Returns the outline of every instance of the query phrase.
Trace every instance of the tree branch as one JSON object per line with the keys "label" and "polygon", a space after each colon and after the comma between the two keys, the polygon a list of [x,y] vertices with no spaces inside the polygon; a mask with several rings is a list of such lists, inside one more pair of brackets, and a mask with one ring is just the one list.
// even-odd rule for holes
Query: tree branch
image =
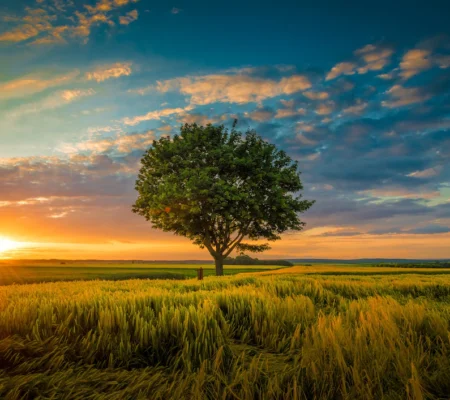
{"label": "tree branch", "polygon": [[241,242],[245,235],[246,234],[242,233],[234,240],[234,243],[224,255],[224,257],[227,257],[234,249],[237,245]]}

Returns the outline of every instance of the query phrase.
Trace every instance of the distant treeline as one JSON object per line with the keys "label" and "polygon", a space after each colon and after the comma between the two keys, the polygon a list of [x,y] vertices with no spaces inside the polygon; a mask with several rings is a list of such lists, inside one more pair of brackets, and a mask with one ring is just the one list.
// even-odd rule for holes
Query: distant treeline
{"label": "distant treeline", "polygon": [[406,268],[450,268],[450,262],[443,262],[435,261],[437,262],[432,262],[416,263],[418,262],[410,263],[383,263],[377,264],[374,266],[381,267],[385,267]]}
{"label": "distant treeline", "polygon": [[253,258],[249,256],[245,255],[240,255],[235,258],[227,257],[224,261],[224,265],[267,265],[290,266],[295,265],[289,261],[285,260],[260,260],[257,258]]}

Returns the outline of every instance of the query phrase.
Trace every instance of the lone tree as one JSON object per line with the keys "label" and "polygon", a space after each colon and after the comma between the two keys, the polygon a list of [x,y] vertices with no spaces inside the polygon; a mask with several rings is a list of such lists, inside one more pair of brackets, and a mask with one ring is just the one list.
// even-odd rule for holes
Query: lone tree
{"label": "lone tree", "polygon": [[252,130],[243,135],[235,129],[236,120],[231,131],[221,126],[187,124],[181,127],[180,134],[170,138],[164,137],[154,141],[152,146],[143,156],[136,186],[139,194],[132,211],[145,217],[156,228],[186,237],[202,248],[206,247],[215,261],[216,275],[223,275],[223,261],[233,250],[261,252],[270,248],[267,244],[250,244],[242,241],[264,239],[271,241],[280,240],[280,234],[288,230],[301,230],[305,224],[298,217],[315,202],[303,200],[299,192],[302,188],[297,164],[285,152],[266,142]]}

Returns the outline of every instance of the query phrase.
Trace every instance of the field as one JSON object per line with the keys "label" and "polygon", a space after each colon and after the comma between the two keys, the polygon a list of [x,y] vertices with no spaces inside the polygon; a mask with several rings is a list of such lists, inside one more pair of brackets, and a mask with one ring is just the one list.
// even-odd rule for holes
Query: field
{"label": "field", "polygon": [[[194,279],[176,280],[133,279],[120,281],[95,280],[0,286],[0,395],[2,399],[329,399],[449,399],[450,392],[450,270],[375,268],[367,266],[326,266],[314,265],[259,272],[248,272],[220,278],[208,277],[201,282]],[[176,270],[178,266],[167,266],[161,270]]]}
{"label": "field", "polygon": [[[204,276],[215,275],[214,264],[188,264],[184,263],[176,264],[159,263],[143,264],[104,262],[97,262],[76,262],[61,264],[61,262],[29,262],[25,264],[9,263],[0,264],[0,285],[50,282],[61,281],[90,280],[94,279],[105,280],[146,279],[183,279],[192,278],[197,276],[196,270],[200,267],[204,269]],[[280,266],[261,265],[257,266],[247,266],[229,265],[224,271],[226,275],[248,272],[260,272],[280,268]]]}

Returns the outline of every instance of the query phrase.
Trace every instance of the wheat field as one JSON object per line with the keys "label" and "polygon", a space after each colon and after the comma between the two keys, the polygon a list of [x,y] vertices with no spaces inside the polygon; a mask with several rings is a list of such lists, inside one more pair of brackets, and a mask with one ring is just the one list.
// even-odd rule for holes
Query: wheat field
{"label": "wheat field", "polygon": [[55,282],[0,287],[0,399],[350,399],[444,399],[450,397],[450,276],[443,274],[428,275],[415,273],[396,275],[325,275],[283,274],[279,272],[271,275],[257,274],[177,281],[151,280]]}

